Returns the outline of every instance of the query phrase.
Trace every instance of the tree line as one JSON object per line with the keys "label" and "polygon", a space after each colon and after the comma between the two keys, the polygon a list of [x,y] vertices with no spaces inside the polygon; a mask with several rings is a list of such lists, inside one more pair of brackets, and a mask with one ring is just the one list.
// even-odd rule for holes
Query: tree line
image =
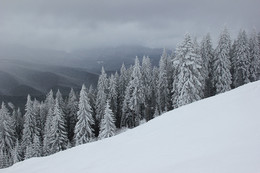
{"label": "tree line", "polygon": [[97,140],[113,136],[121,131],[125,128],[133,128],[144,122],[148,121],[165,112],[207,97],[228,91],[244,84],[258,80],[260,76],[260,33],[252,32],[249,37],[244,30],[240,31],[237,38],[232,41],[228,30],[224,29],[220,35],[216,48],[213,48],[212,40],[209,33],[204,37],[200,43],[188,34],[186,34],[183,40],[171,54],[164,49],[159,62],[159,66],[152,67],[150,58],[143,55],[142,62],[136,57],[134,65],[127,67],[123,64],[119,73],[117,72],[108,76],[103,67],[101,71],[96,89],[91,86],[87,89],[83,83],[80,93],[78,95],[72,88],[68,97],[63,97],[59,90],[54,94],[52,90],[47,94],[45,100],[40,101],[32,98],[28,95],[24,115],[11,103],[6,104],[3,101],[0,110],[0,168],[5,168],[15,163],[29,158],[36,157],[47,156],[72,147]]}

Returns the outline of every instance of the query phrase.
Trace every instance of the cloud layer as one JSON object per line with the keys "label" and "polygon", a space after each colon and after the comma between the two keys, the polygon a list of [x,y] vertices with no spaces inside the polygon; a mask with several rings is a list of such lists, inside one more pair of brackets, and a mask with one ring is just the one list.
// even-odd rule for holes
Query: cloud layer
{"label": "cloud layer", "polygon": [[250,0],[246,1],[242,0],[210,0],[164,0],[160,1],[154,0],[95,0],[11,0],[2,0],[0,7],[0,44],[24,45],[30,47],[52,48],[53,49],[70,51],[76,49],[97,47],[104,46],[115,46],[131,44],[135,44],[153,47],[174,47],[182,38],[185,33],[188,32],[199,37],[208,32],[212,34],[213,38],[217,38],[218,34],[224,26],[228,27],[231,33],[236,34],[240,28],[250,31],[255,27],[259,32],[260,26],[259,18],[260,12],[259,8],[260,4],[260,0]]}

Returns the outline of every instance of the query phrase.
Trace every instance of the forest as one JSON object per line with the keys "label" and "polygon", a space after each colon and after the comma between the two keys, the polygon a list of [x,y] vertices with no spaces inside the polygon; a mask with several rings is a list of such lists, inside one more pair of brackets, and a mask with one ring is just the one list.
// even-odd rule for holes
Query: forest
{"label": "forest", "polygon": [[210,34],[206,34],[200,42],[189,34],[185,35],[183,40],[170,55],[165,48],[162,54],[158,66],[152,66],[151,62],[149,57],[144,55],[141,61],[136,57],[134,64],[128,67],[123,64],[120,70],[108,76],[103,67],[96,88],[90,86],[87,89],[83,83],[80,93],[76,93],[72,88],[68,97],[64,97],[62,93],[58,90],[55,92],[51,89],[44,100],[38,100],[28,95],[24,113],[17,107],[14,104],[2,102],[0,110],[0,168],[5,168],[10,166],[17,162],[34,157],[39,157],[46,156],[83,144],[111,137],[124,131],[128,128],[134,128],[166,112],[199,100],[219,94],[223,93],[232,89],[260,79],[260,34],[254,31],[248,35],[244,29],[240,31],[236,39],[232,40],[229,31],[225,28],[221,33],[214,48]]}

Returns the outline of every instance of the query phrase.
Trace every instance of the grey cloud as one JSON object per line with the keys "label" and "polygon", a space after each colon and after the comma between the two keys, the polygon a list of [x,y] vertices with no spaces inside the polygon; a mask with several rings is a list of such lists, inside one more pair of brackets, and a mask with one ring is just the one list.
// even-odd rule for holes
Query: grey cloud
{"label": "grey cloud", "polygon": [[207,32],[211,32],[215,39],[225,24],[235,35],[240,28],[251,30],[254,26],[258,31],[260,27],[258,20],[260,13],[258,8],[260,4],[259,0],[228,0],[211,1],[207,0],[164,0],[160,1],[156,0],[128,0],[124,1],[120,0],[30,0],[2,0],[0,7],[0,44],[20,44],[32,47],[37,47],[50,48],[64,50],[71,50],[81,48],[87,48],[101,46],[117,46],[123,44],[139,44],[152,47],[174,47],[176,43],[181,40],[185,32],[189,32],[200,37]]}

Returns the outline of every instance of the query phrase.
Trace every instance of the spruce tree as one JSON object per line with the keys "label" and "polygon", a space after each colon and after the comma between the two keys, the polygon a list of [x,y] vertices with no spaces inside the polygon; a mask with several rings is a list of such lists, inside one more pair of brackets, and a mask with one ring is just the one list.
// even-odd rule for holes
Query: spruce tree
{"label": "spruce tree", "polygon": [[44,117],[43,118],[45,123],[44,127],[43,144],[43,155],[46,156],[51,154],[50,144],[50,140],[52,125],[53,117],[55,102],[54,95],[52,90],[50,90],[48,94],[47,93],[46,98],[44,102],[45,108],[44,114],[42,114],[46,116]]}
{"label": "spruce tree", "polygon": [[41,157],[42,155],[42,145],[40,139],[40,137],[39,136],[35,134],[34,137],[32,147],[33,145],[32,149],[33,147],[32,156],[33,157]]}
{"label": "spruce tree", "polygon": [[16,112],[17,112],[16,115],[16,133],[19,140],[21,140],[22,136],[23,127],[24,121],[23,123],[24,119],[23,121],[23,116],[19,107]]}
{"label": "spruce tree", "polygon": [[49,109],[47,116],[47,117],[44,129],[43,147],[43,155],[46,156],[50,155],[51,153],[50,144],[51,132],[52,128],[53,116],[54,111],[53,109]]}
{"label": "spruce tree", "polygon": [[254,30],[249,41],[249,45],[250,59],[250,80],[251,82],[255,81],[259,79],[260,65],[260,49],[258,40],[257,35],[255,31]]}
{"label": "spruce tree", "polygon": [[31,141],[26,147],[24,157],[24,159],[29,159],[33,157],[33,144]]}
{"label": "spruce tree", "polygon": [[22,159],[21,153],[21,149],[20,145],[19,140],[16,140],[16,143],[14,149],[12,150],[12,154],[13,162],[14,164],[21,161]]}
{"label": "spruce tree", "polygon": [[40,102],[38,100],[34,99],[33,104],[33,114],[35,121],[34,133],[38,135],[40,137],[42,137],[42,132],[43,134],[42,130],[43,128],[42,125],[43,127],[42,118],[40,116]]}
{"label": "spruce tree", "polygon": [[205,91],[204,96],[207,97],[212,96],[213,94],[213,90],[212,81],[212,64],[214,53],[214,52],[211,39],[209,32],[203,39],[201,43],[201,57],[204,63],[203,62],[202,69],[203,67],[202,71],[204,72],[205,80]]}
{"label": "spruce tree", "polygon": [[67,106],[68,119],[67,123],[68,121],[68,137],[71,142],[73,140],[75,127],[77,120],[78,103],[78,101],[75,93],[72,87],[71,90],[69,94]]}
{"label": "spruce tree", "polygon": [[117,92],[118,86],[117,88],[118,84],[116,78],[116,77],[112,74],[109,79],[108,95],[108,99],[110,100],[111,105],[111,109],[113,112],[115,116],[117,113],[117,108],[118,104],[117,106],[118,90]]}
{"label": "spruce tree", "polygon": [[97,91],[96,108],[96,115],[99,122],[102,118],[103,118],[105,106],[107,98],[108,90],[108,82],[107,75],[103,67],[102,66],[101,75],[100,74],[98,82],[97,87]]}
{"label": "spruce tree", "polygon": [[156,105],[155,111],[153,115],[153,119],[154,118],[160,115],[158,109],[158,107]]}
{"label": "spruce tree", "polygon": [[111,109],[110,108],[109,102],[108,100],[106,105],[104,117],[101,122],[100,129],[99,138],[102,139],[114,136],[115,134],[116,128],[114,122],[115,122],[114,117],[114,115]]}
{"label": "spruce tree", "polygon": [[201,68],[202,68],[201,63],[201,58],[197,53],[192,42],[191,38],[189,34],[186,34],[183,43],[179,45],[176,51],[176,58],[174,59],[174,63],[176,66],[176,74],[173,86],[174,86],[175,92],[172,99],[173,99],[173,107],[180,107],[180,106],[188,104],[201,99],[201,89],[203,86],[201,82],[202,81]]}
{"label": "spruce tree", "polygon": [[94,123],[94,121],[92,115],[92,111],[91,107],[89,103],[89,97],[88,99],[86,88],[84,84],[83,84],[80,92],[79,105],[79,109],[77,113],[77,122],[75,128],[75,140],[76,146],[79,145],[89,142],[93,137],[94,136],[92,127],[91,127]]}
{"label": "spruce tree", "polygon": [[228,29],[224,29],[220,36],[213,60],[213,64],[212,75],[213,76],[212,80],[212,84],[214,88],[214,94],[217,94],[225,92],[230,90],[231,88],[232,79],[230,71],[231,67],[230,57],[231,41],[230,36],[227,30]]}
{"label": "spruce tree", "polygon": [[158,110],[159,105],[158,92],[159,91],[158,88],[158,81],[159,81],[158,77],[159,71],[157,67],[155,66],[153,67],[152,78],[153,78],[152,83],[152,103],[153,113],[156,109],[155,110],[156,106]]}
{"label": "spruce tree", "polygon": [[138,59],[136,56],[135,63],[135,64],[132,71],[131,78],[131,79],[126,89],[126,91],[123,109],[124,109],[125,114],[123,114],[123,120],[122,120],[125,126],[126,125],[130,127],[134,127],[138,126],[142,117],[142,112],[141,107],[144,102],[144,89],[141,72],[140,69],[140,64]]}
{"label": "spruce tree", "polygon": [[117,121],[116,123],[118,127],[121,127],[122,123],[121,125],[123,112],[123,107],[125,95],[125,91],[128,83],[127,76],[128,75],[124,64],[123,62],[121,69],[120,68],[120,73],[118,87],[118,99],[119,97],[118,106],[118,114],[119,118],[118,116]]}
{"label": "spruce tree", "polygon": [[233,86],[236,87],[240,86],[249,82],[250,82],[249,77],[250,77],[249,68],[250,68],[249,63],[249,46],[247,36],[245,31],[240,31],[236,42],[235,50],[234,64],[233,63],[234,67]]}
{"label": "spruce tree", "polygon": [[62,112],[62,118],[65,124],[65,128],[68,133],[68,129],[67,122],[68,117],[65,110],[66,107],[65,102],[61,93],[59,89],[58,89],[56,94],[56,98],[55,100],[59,102],[59,106]]}
{"label": "spruce tree", "polygon": [[148,122],[151,118],[152,119],[151,113],[152,99],[152,67],[151,62],[149,57],[143,56],[141,71],[142,73],[142,79],[144,87],[144,110],[145,108],[144,115],[145,118]]}
{"label": "spruce tree", "polygon": [[33,113],[33,103],[31,99],[30,95],[28,95],[27,100],[27,102],[25,108],[26,114],[25,112],[24,119],[24,126],[23,131],[22,142],[21,146],[23,151],[25,151],[26,147],[30,145],[33,141],[33,136],[35,132],[35,128],[36,122],[35,117]]}
{"label": "spruce tree", "polygon": [[168,82],[167,73],[167,61],[168,55],[166,51],[166,49],[164,49],[163,53],[159,62],[159,66],[158,83],[158,92],[157,90],[158,104],[159,112],[161,113],[167,111],[169,101],[168,99],[168,95],[170,94],[168,86],[169,86]]}
{"label": "spruce tree", "polygon": [[11,165],[13,161],[11,157],[12,155],[12,151],[15,145],[15,130],[13,122],[9,112],[3,101],[1,106],[0,113],[0,150],[4,156],[4,160],[5,159],[3,164],[2,167],[6,167]]}
{"label": "spruce tree", "polygon": [[68,142],[68,138],[67,134],[65,121],[63,112],[59,104],[59,101],[57,97],[55,100],[55,104],[53,114],[52,122],[50,131],[50,135],[49,140],[50,140],[49,145],[50,145],[51,153],[55,153],[59,151],[65,150]]}

